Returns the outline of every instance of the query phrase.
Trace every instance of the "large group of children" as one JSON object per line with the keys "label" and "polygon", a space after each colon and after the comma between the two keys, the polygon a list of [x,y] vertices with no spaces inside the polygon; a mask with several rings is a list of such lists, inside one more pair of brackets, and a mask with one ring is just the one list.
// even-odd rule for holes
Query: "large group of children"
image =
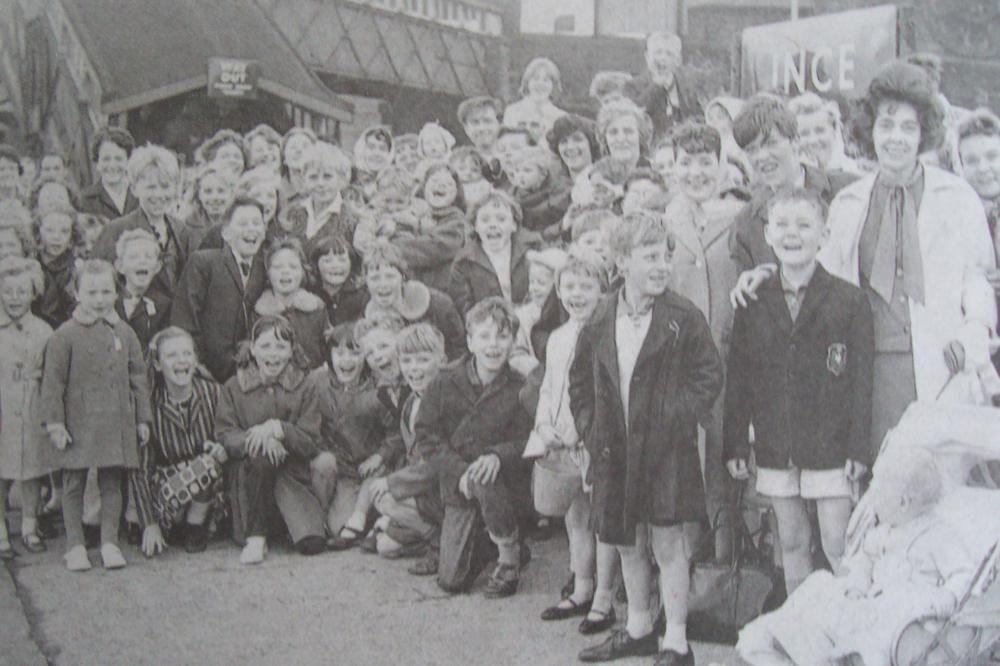
{"label": "large group of children", "polygon": [[[388,559],[416,558],[408,570],[452,592],[467,590],[490,560],[486,597],[512,596],[530,556],[524,540],[548,518],[566,522],[571,578],[542,620],[581,617],[580,632],[593,635],[615,627],[615,581],[624,579],[628,618],[608,639],[581,652],[583,662],[659,654],[657,664],[694,664],[685,631],[691,560],[701,525],[736,514],[734,486],[747,478],[774,509],[788,593],[810,574],[818,547],[834,572],[840,572],[848,517],[883,437],[913,400],[933,400],[959,376],[971,375],[992,395],[999,383],[989,357],[996,324],[996,222],[1000,212],[1000,121],[987,110],[948,114],[933,57],[887,64],[843,122],[839,104],[808,92],[790,100],[774,92],[698,103],[680,70],[681,42],[674,34],[656,33],[648,38],[643,76],[603,71],[593,81],[596,121],[559,109],[560,70],[544,57],[527,66],[516,103],[477,96],[456,109],[466,142],[435,123],[400,137],[381,124],[363,132],[350,152],[298,126],[282,136],[264,124],[244,136],[223,129],[204,142],[187,169],[161,145],[136,146],[126,129],[106,127],[93,140],[94,185],[78,193],[59,154],[34,160],[0,145],[0,558],[15,557],[4,509],[12,482],[18,482],[23,550],[41,552],[61,506],[69,570],[88,570],[92,543],[108,570],[126,566],[118,531],[150,558],[172,543],[194,554],[223,532],[241,546],[240,563],[261,563],[271,543],[286,539],[303,555],[359,547]],[[792,663],[777,643],[752,651],[761,663]]]}

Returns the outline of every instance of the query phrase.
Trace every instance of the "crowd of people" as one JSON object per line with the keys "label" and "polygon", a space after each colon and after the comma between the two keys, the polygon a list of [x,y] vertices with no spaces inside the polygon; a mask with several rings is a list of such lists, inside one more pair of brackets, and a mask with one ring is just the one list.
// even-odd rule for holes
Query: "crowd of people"
{"label": "crowd of people", "polygon": [[[787,593],[808,579],[819,549],[835,575],[843,570],[847,522],[884,436],[913,400],[988,402],[1000,386],[990,355],[996,337],[997,221],[1000,216],[1000,122],[991,111],[954,109],[940,92],[940,62],[923,55],[887,64],[849,107],[812,93],[698,100],[681,67],[681,39],[657,32],[646,40],[646,73],[600,72],[590,88],[597,108],[594,120],[560,109],[561,72],[545,57],[527,65],[515,103],[477,96],[457,106],[463,138],[434,123],[400,137],[385,125],[370,127],[349,151],[297,126],[283,136],[264,124],[243,136],[225,128],[203,143],[189,169],[161,145],[137,146],[125,128],[105,127],[92,142],[94,185],[77,192],[60,154],[37,160],[0,145],[0,492],[19,484],[21,548],[41,553],[58,514],[66,532],[65,565],[74,572],[90,569],[89,544],[109,570],[126,566],[118,532],[152,558],[170,544],[197,554],[217,535],[234,539],[243,565],[261,563],[270,544],[286,540],[303,556],[358,547],[388,559],[415,558],[408,571],[463,592],[494,559],[483,593],[492,599],[513,595],[530,556],[525,539],[549,518],[566,524],[571,576],[542,620],[581,618],[580,633],[597,634],[615,628],[615,584],[623,578],[628,613],[619,629],[578,655],[585,662],[655,654],[659,665],[695,663],[686,632],[691,559],[702,526],[738,513],[735,488],[748,480],[773,509]],[[797,663],[777,629],[740,650],[756,664]],[[1,501],[0,558],[15,557]]]}

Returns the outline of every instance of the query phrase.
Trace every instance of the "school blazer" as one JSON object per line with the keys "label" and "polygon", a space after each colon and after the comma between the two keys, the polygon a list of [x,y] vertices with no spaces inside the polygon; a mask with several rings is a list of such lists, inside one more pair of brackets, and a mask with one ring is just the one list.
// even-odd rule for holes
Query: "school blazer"
{"label": "school blazer", "polygon": [[867,297],[859,288],[833,276],[817,264],[796,320],[791,319],[778,274],[762,284],[757,301],[736,312],[729,358],[724,407],[724,460],[749,457],[749,425],[754,426],[756,463],[767,468],[833,469],[843,467],[848,458],[871,465],[870,439],[874,341],[873,318]]}

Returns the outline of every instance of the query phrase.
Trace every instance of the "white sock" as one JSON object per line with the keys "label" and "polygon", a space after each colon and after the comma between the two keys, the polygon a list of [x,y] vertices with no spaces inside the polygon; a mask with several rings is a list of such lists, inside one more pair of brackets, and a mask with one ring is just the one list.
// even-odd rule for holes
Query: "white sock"
{"label": "white sock", "polygon": [[637,611],[630,608],[628,614],[626,625],[626,629],[629,635],[635,639],[642,638],[650,634],[653,628],[653,620],[649,610]]}
{"label": "white sock", "polygon": [[22,535],[32,534],[36,534],[37,530],[37,519],[33,517],[23,517],[21,523],[21,529]]}
{"label": "white sock", "polygon": [[570,597],[573,602],[580,604],[590,600],[594,595],[594,583],[593,579],[586,579],[579,576],[574,576],[574,589]]}
{"label": "white sock", "polygon": [[667,623],[665,634],[661,641],[661,650],[665,650],[669,649],[682,654],[688,653],[688,644],[686,636],[686,623]]}
{"label": "white sock", "polygon": [[609,612],[612,607],[613,601],[613,591],[599,588],[595,592],[594,599],[590,608],[605,612]]}

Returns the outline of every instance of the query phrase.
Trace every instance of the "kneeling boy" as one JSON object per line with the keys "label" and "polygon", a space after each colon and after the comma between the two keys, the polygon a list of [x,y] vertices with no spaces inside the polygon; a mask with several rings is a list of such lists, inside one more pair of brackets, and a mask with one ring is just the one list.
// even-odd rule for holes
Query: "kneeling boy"
{"label": "kneeling boy", "polygon": [[499,297],[489,297],[476,304],[465,316],[469,356],[442,372],[426,391],[415,426],[415,446],[420,456],[431,464],[437,474],[442,500],[445,506],[440,545],[439,585],[447,591],[458,592],[470,585],[477,572],[475,548],[482,524],[499,551],[498,563],[485,589],[486,597],[508,597],[517,591],[522,555],[520,520],[528,504],[529,469],[520,455],[532,425],[530,416],[522,407],[518,397],[523,382],[507,363],[519,323],[510,305]]}

